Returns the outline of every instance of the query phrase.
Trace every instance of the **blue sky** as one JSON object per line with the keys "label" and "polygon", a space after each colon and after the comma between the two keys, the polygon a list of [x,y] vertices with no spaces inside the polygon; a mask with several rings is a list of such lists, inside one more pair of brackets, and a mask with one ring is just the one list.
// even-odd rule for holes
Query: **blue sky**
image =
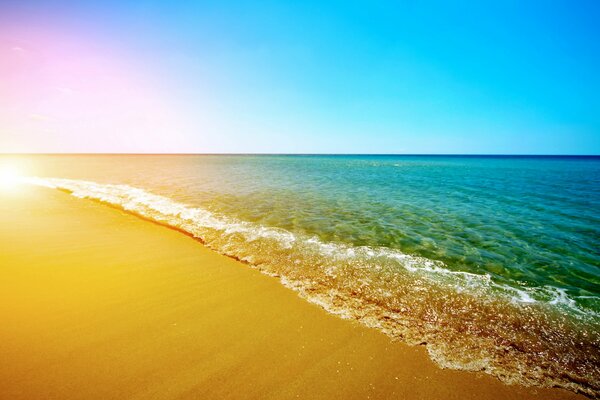
{"label": "blue sky", "polygon": [[[75,128],[56,125],[42,148],[31,147],[35,151],[200,152],[407,153],[600,154],[600,27],[600,3],[594,2],[449,2],[324,2],[320,1],[204,2],[147,1],[139,2],[69,3],[57,1],[31,2],[24,0],[0,4],[0,15],[18,20],[20,24],[61,31],[63,37],[78,37],[79,46],[96,49],[100,57],[115,58],[143,77],[143,87],[170,104],[170,119],[150,122],[151,128],[134,133],[135,119],[112,132],[80,130],[94,121],[78,121],[79,135],[106,135],[104,143],[88,149],[85,139],[75,143],[66,132]],[[21,138],[9,143],[18,151],[28,150],[28,137],[34,142],[36,128],[12,121]],[[115,137],[132,131],[129,142]]]}

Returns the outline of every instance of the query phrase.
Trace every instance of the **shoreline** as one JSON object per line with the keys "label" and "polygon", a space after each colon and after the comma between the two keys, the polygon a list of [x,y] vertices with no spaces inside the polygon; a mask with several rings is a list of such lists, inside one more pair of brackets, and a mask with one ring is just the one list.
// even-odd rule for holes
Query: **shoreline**
{"label": "shoreline", "polygon": [[0,232],[1,316],[9,325],[0,335],[0,397],[13,399],[50,398],[399,398],[573,399],[586,397],[564,390],[505,385],[487,374],[441,369],[432,362],[423,347],[413,347],[391,340],[382,333],[353,321],[343,320],[306,301],[273,279],[231,258],[219,254],[201,245],[199,240],[119,210],[48,189],[28,187],[1,196]]}

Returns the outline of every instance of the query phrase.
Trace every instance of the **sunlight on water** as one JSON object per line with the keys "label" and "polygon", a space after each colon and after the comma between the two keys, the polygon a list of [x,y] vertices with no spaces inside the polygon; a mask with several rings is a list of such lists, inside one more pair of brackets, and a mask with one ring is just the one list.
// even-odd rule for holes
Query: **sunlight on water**
{"label": "sunlight on water", "polygon": [[20,182],[22,175],[18,169],[14,166],[7,165],[0,167],[0,188],[5,189],[9,189],[15,186]]}
{"label": "sunlight on water", "polygon": [[21,183],[30,172],[26,164],[22,160],[8,159],[4,159],[0,158],[0,191],[6,195],[22,189]]}

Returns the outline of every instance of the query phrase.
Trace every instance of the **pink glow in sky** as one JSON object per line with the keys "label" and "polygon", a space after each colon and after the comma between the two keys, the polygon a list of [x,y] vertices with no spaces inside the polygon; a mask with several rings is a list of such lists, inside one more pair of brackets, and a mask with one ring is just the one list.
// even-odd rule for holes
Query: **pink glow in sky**
{"label": "pink glow in sky", "polygon": [[66,152],[139,151],[168,150],[181,147],[179,132],[181,123],[180,117],[159,84],[154,86],[155,78],[144,70],[144,65],[137,64],[114,44],[100,43],[94,38],[62,32],[50,26],[29,26],[16,24],[0,24],[0,134],[1,152]]}

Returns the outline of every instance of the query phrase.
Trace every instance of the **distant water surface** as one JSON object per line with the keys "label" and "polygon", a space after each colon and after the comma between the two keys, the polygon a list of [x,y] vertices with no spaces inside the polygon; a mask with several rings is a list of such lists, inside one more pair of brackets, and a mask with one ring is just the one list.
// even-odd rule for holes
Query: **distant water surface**
{"label": "distant water surface", "polygon": [[593,395],[600,391],[600,157],[402,156],[115,156],[81,156],[26,156],[31,173],[41,178],[37,183],[61,188],[79,196],[99,199],[190,232],[216,251],[239,258],[267,273],[280,277],[283,283],[332,312],[361,321],[409,343],[426,343],[432,358],[447,367],[487,371],[508,382],[561,386]]}

